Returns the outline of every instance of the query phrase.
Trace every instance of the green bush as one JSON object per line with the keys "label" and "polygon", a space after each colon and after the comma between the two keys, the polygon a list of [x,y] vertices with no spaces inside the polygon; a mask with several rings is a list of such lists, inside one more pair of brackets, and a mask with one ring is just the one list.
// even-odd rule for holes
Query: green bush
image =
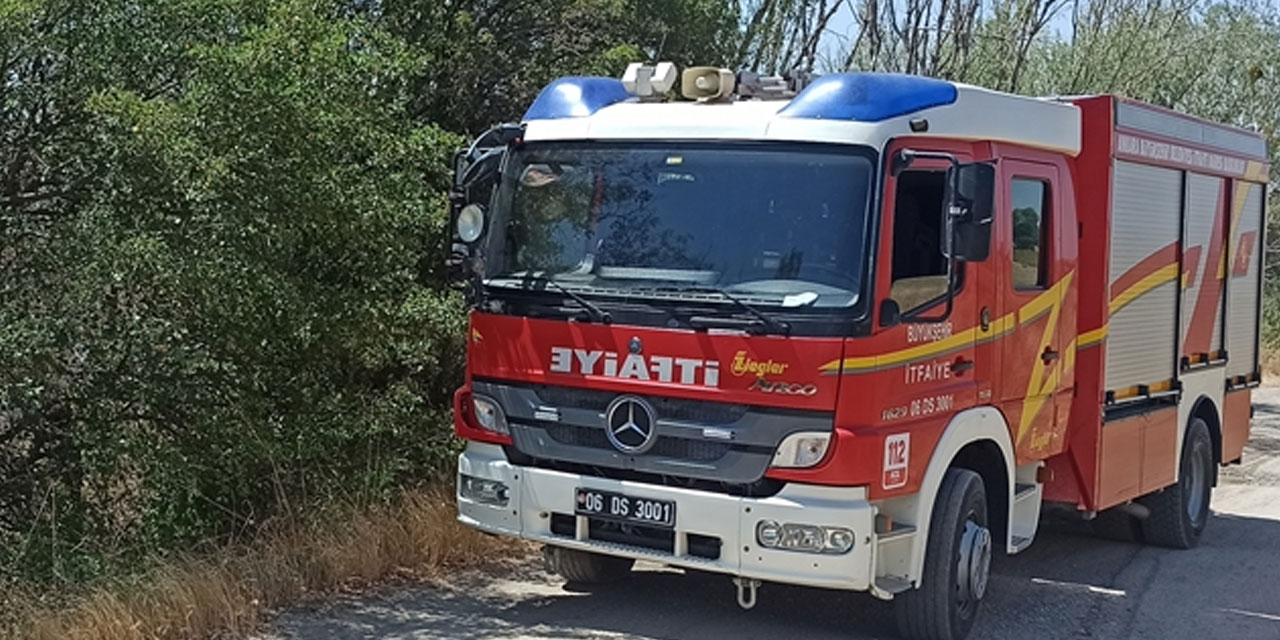
{"label": "green bush", "polygon": [[734,4],[726,0],[551,0],[542,4],[491,0],[147,0],[110,4],[91,0],[13,0],[0,3],[0,558],[0,589],[15,579],[66,583],[133,567],[142,557],[252,533],[264,519],[341,498],[379,499],[445,473],[456,447],[449,430],[450,394],[462,378],[464,316],[459,298],[440,282],[441,236],[451,155],[467,134],[518,116],[546,81],[569,72],[619,73],[626,61],[651,56],[690,62],[725,61],[736,43]]}
{"label": "green bush", "polygon": [[[404,117],[404,82],[423,62],[365,19],[319,14],[305,2],[214,2],[157,2],[138,12],[67,1],[6,8],[0,34],[39,68],[15,94],[4,93],[4,147],[32,151],[31,161],[14,160],[17,178],[0,193],[0,408],[0,567],[13,574],[74,580],[102,571],[104,562],[245,530],[280,509],[342,493],[378,495],[437,473],[450,454],[448,399],[462,372],[460,302],[433,282],[428,269],[442,222],[448,161],[460,138]],[[43,108],[53,123],[32,117]]]}
{"label": "green bush", "polygon": [[[458,297],[438,280],[449,156],[469,134],[517,117],[547,81],[570,73],[619,73],[627,62],[642,59],[737,66],[738,58],[790,51],[789,41],[812,38],[799,22],[816,16],[813,2],[750,3],[743,23],[734,0],[198,0],[0,0],[0,619],[6,582],[68,583],[131,566],[150,555],[253,533],[262,520],[340,497],[378,499],[446,472],[456,445],[449,434],[449,395],[462,376],[464,315]],[[1275,142],[1273,25],[1216,13],[1203,29],[1223,44],[1165,74],[1138,74],[1130,87],[1085,85],[1078,90],[1116,90],[1151,99],[1179,95],[1196,113],[1262,127]],[[1044,83],[1076,76],[1063,60],[1105,75],[1114,46],[1082,47],[1054,40],[1028,50]],[[1264,311],[1268,345],[1280,345],[1280,289],[1269,283]],[[1192,79],[1200,91],[1173,91],[1151,78]],[[1135,32],[1106,28],[1095,40],[1128,42]],[[1145,29],[1178,51],[1203,51]],[[1005,60],[983,46],[975,54]]]}

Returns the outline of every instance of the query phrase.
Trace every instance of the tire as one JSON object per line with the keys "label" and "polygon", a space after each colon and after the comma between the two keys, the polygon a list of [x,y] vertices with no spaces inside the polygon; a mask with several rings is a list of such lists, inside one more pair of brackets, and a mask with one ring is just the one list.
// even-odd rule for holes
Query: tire
{"label": "tire", "polygon": [[1143,498],[1139,501],[1150,509],[1151,515],[1141,524],[1146,543],[1177,549],[1190,549],[1197,545],[1209,519],[1209,507],[1212,491],[1214,456],[1208,427],[1200,417],[1190,419],[1185,437],[1179,468],[1178,483]]}
{"label": "tire", "polygon": [[543,546],[544,558],[549,570],[558,574],[568,582],[574,584],[598,584],[618,581],[629,576],[634,560],[553,546]]}
{"label": "tire", "polygon": [[[990,569],[992,538],[987,528],[988,520],[987,503],[983,481],[979,475],[969,470],[952,468],[946,472],[933,507],[922,577],[918,588],[898,594],[894,599],[898,628],[901,635],[908,640],[962,640],[970,632],[979,611]],[[960,563],[968,557],[971,570],[962,572]],[[962,586],[962,576],[974,576]],[[969,551],[962,558],[962,545]]]}

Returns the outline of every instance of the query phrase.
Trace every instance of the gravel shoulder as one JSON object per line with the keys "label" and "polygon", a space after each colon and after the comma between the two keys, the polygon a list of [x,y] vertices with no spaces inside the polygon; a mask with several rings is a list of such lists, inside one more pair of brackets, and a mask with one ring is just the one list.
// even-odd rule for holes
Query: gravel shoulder
{"label": "gravel shoulder", "polygon": [[[1280,386],[1255,389],[1253,433],[1242,464],[1224,469],[1213,502],[1214,516],[1197,550],[1173,551],[1108,541],[1091,536],[1077,524],[1045,522],[1034,546],[1019,556],[997,558],[985,608],[971,638],[997,639],[1118,638],[1181,639],[1218,638],[1280,640],[1280,427]],[[526,557],[506,562],[500,570],[465,572],[446,582],[389,587],[363,594],[341,596],[281,614],[258,640],[375,638],[380,640],[485,639],[735,638],[744,640],[797,637],[819,640],[895,637],[891,606],[863,595],[768,584],[761,589],[759,606],[748,613],[738,609],[728,577],[643,566],[627,582],[589,591],[568,591],[556,577],[542,570],[536,558]]]}

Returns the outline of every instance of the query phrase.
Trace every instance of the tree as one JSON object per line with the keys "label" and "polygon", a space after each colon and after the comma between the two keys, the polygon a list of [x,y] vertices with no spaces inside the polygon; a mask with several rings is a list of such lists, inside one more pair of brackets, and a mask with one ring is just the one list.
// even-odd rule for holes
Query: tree
{"label": "tree", "polygon": [[372,495],[433,474],[449,458],[448,399],[460,376],[462,319],[456,299],[423,274],[422,263],[439,235],[449,155],[461,139],[405,117],[409,82],[423,58],[363,16],[344,17],[305,1],[153,0],[117,6],[78,0],[6,5],[0,21],[4,78],[0,110],[5,178],[0,187],[0,568],[65,580],[102,571],[103,560],[250,529],[286,506],[340,493]]}
{"label": "tree", "polygon": [[382,26],[428,57],[428,62],[412,80],[410,112],[415,119],[432,122],[448,130],[475,134],[497,123],[518,120],[540,90],[553,79],[566,75],[620,75],[628,62],[668,60],[685,66],[730,64],[736,43],[736,15],[727,0],[547,0],[543,2],[504,2],[500,0],[382,0],[369,8]]}

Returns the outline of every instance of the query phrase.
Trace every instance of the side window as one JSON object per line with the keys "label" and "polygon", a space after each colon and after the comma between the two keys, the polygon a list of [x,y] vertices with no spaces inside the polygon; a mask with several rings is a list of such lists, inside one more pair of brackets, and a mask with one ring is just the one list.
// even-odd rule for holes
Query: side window
{"label": "side window", "polygon": [[896,301],[903,312],[915,310],[946,295],[947,286],[947,263],[941,251],[942,225],[942,211],[946,172],[918,170],[902,172],[896,180],[892,261],[892,283],[890,297]]}
{"label": "side window", "polygon": [[1011,191],[1012,219],[1012,282],[1015,289],[1033,289],[1048,287],[1048,245],[1049,186],[1044,180],[1025,178],[1013,178]]}

